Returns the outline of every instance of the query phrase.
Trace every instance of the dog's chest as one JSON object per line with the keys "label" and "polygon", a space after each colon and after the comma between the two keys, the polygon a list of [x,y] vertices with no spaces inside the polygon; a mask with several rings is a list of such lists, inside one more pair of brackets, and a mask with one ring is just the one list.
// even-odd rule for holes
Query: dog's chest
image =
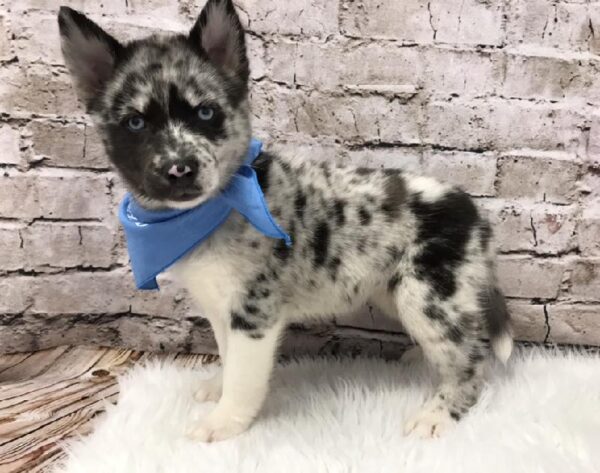
{"label": "dog's chest", "polygon": [[182,286],[188,291],[203,314],[208,317],[218,316],[223,317],[227,316],[234,304],[235,298],[240,296],[243,291],[243,283],[244,277],[248,270],[239,256],[234,253],[213,244],[210,249],[199,248],[173,266],[171,272]]}

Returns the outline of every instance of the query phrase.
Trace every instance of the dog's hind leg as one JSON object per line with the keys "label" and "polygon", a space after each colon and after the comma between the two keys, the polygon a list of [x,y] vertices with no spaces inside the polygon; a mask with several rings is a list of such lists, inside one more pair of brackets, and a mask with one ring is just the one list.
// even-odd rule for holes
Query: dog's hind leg
{"label": "dog's hind leg", "polygon": [[421,346],[424,356],[440,376],[440,383],[434,395],[405,426],[405,434],[413,433],[421,437],[436,437],[462,417],[477,400],[482,386],[483,364],[487,349],[482,340],[485,323],[484,316],[479,307],[476,288],[469,288],[444,301],[432,296],[430,285],[412,276],[406,276],[394,291],[402,323],[407,331]]}

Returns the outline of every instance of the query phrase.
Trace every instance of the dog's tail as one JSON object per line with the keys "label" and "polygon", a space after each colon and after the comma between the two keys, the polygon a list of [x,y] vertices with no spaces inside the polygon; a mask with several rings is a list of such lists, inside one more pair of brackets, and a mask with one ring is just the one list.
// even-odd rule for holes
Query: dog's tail
{"label": "dog's tail", "polygon": [[506,303],[504,295],[499,288],[493,287],[486,294],[486,301],[484,301],[485,312],[489,333],[492,350],[497,358],[504,364],[506,364],[512,352],[513,346],[513,334],[511,324],[510,315]]}

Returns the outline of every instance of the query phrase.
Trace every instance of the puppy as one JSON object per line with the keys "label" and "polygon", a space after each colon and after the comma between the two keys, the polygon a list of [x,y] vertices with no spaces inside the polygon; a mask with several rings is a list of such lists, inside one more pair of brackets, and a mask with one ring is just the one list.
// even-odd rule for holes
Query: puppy
{"label": "puppy", "polygon": [[[265,400],[279,340],[287,324],[347,313],[369,301],[391,317],[398,318],[441,377],[435,395],[405,424],[405,432],[425,437],[436,436],[464,416],[477,401],[482,385],[482,368],[488,352],[487,338],[496,356],[505,362],[512,349],[511,329],[504,299],[497,287],[490,227],[465,192],[432,179],[392,170],[377,170],[332,164],[334,160],[318,164],[264,152],[252,163],[273,218],[294,240],[291,246],[261,234],[235,211],[209,238],[170,267],[212,325],[223,364],[223,373],[204,383],[197,395],[199,401],[217,400],[216,407],[191,434],[202,442],[227,439],[248,429]],[[250,110],[248,101],[249,69],[243,29],[231,0],[209,0],[188,35],[154,36],[122,44],[80,13],[65,7],[60,8],[59,21],[63,55],[80,97],[101,132],[108,155],[137,202],[146,209],[191,209],[219,195],[241,166],[251,138]],[[165,169],[173,169],[184,156],[186,180],[164,178]]]}

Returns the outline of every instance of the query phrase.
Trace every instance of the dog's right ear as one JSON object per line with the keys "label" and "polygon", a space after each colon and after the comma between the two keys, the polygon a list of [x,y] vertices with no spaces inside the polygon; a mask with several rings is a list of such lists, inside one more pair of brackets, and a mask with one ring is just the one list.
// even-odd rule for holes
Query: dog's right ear
{"label": "dog's right ear", "polygon": [[74,79],[79,97],[89,108],[95,97],[104,90],[105,85],[113,74],[117,59],[123,48],[120,43],[84,15],[68,7],[62,6],[59,11],[58,18],[62,51],[67,66]]}

